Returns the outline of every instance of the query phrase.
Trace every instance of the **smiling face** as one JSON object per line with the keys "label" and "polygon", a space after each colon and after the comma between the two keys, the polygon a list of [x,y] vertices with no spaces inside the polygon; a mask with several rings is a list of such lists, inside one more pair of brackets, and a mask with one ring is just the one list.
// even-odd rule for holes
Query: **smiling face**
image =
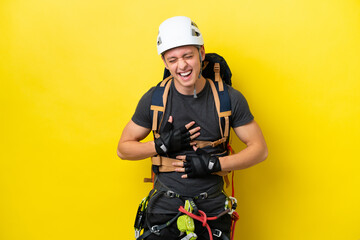
{"label": "smiling face", "polygon": [[197,91],[200,92],[205,83],[205,79],[203,77],[199,78],[200,68],[201,67],[199,55],[199,50],[203,61],[205,57],[205,51],[203,45],[198,51],[198,48],[194,46],[182,46],[166,51],[163,57],[164,62],[166,67],[174,78],[175,88],[181,93],[185,95],[189,95],[193,94],[195,85]]}

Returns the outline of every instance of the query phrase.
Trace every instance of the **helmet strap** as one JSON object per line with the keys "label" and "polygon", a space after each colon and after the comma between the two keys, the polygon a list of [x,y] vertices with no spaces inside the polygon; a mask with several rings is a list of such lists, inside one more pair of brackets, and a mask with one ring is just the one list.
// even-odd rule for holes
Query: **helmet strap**
{"label": "helmet strap", "polygon": [[[198,47],[199,54],[200,66],[200,71],[198,77],[198,79],[200,79],[202,75],[202,56],[200,51],[200,47]],[[196,91],[196,82],[194,85],[194,98],[197,98]]]}
{"label": "helmet strap", "polygon": [[200,70],[198,78],[201,78],[202,72],[202,56],[200,51],[200,47],[198,48],[199,54],[200,66]]}

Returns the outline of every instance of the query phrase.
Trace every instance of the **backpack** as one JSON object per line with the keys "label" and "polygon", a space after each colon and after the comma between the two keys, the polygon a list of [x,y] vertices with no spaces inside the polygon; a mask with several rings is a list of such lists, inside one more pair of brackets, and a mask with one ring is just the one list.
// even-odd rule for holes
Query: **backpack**
{"label": "backpack", "polygon": [[[209,81],[212,91],[218,116],[219,116],[219,126],[222,138],[213,142],[207,141],[197,141],[197,147],[216,146],[223,143],[227,155],[228,153],[228,145],[230,129],[231,111],[231,104],[228,92],[228,85],[231,85],[231,71],[224,58],[215,53],[207,53],[203,62],[202,76]],[[163,120],[163,116],[166,108],[167,99],[172,79],[169,71],[165,68],[163,77],[163,81],[158,83],[153,93],[151,101],[150,113],[153,120],[152,123],[152,129],[155,139],[160,136],[159,131]],[[157,156],[152,157],[153,169],[154,172],[166,172],[173,171],[172,163],[173,159],[171,159],[157,155]],[[152,171],[152,178],[145,178],[144,182],[153,182],[154,178],[154,175]],[[228,186],[228,181],[225,177],[225,180]],[[153,167],[158,165],[159,169]]]}

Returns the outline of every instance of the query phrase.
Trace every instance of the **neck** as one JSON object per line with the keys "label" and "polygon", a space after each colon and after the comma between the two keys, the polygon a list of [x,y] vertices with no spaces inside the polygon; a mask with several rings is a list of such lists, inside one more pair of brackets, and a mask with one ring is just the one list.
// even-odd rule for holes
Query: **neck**
{"label": "neck", "polygon": [[194,87],[195,89],[197,94],[202,91],[205,85],[206,81],[206,79],[202,76],[196,80],[195,86],[193,85],[188,87],[184,87],[180,85],[175,81],[174,80],[174,85],[177,91],[182,94],[185,95],[194,95]]}

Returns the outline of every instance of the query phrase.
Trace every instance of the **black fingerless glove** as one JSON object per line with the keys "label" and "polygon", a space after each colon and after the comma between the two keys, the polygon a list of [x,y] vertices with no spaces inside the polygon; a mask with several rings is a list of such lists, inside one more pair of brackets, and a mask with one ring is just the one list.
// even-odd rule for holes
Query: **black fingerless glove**
{"label": "black fingerless glove", "polygon": [[155,139],[155,148],[157,153],[163,155],[167,153],[176,152],[181,150],[190,146],[190,132],[185,128],[187,127],[183,126],[177,129],[173,130],[173,124],[169,122],[167,122],[159,138]]}
{"label": "black fingerless glove", "polygon": [[221,167],[220,162],[218,157],[214,156],[212,156],[205,151],[199,148],[196,151],[197,156],[193,157],[187,156],[186,158],[186,162],[184,162],[185,172],[187,174],[188,178],[203,177],[212,173],[221,171]]}

